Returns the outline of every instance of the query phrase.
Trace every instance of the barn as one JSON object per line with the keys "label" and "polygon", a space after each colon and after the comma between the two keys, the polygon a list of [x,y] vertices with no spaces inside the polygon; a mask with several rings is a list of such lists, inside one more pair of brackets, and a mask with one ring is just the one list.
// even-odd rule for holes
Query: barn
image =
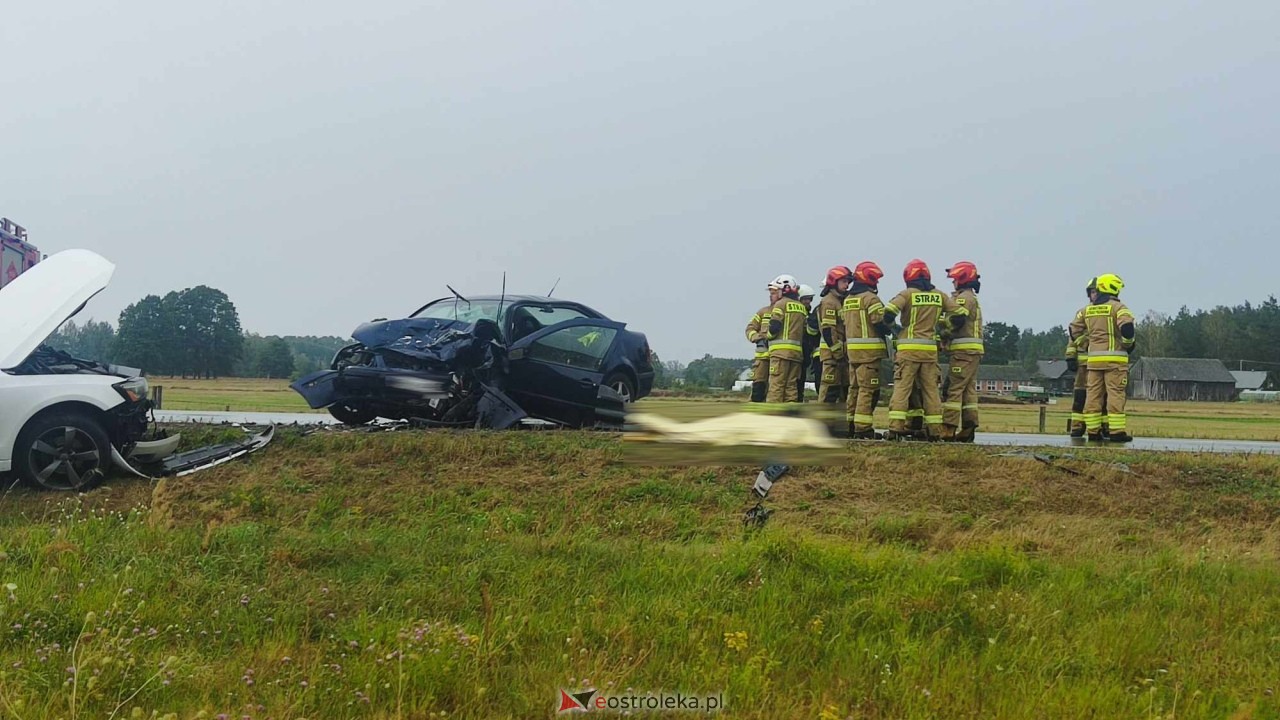
{"label": "barn", "polygon": [[1228,402],[1237,398],[1236,379],[1220,360],[1200,358],[1156,358],[1142,357],[1131,366],[1129,379],[1130,393],[1133,398],[1161,401],[1189,401]]}

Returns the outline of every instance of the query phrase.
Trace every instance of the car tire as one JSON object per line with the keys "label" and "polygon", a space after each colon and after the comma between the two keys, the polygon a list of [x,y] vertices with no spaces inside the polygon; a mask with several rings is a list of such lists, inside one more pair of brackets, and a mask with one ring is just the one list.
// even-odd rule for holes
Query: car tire
{"label": "car tire", "polygon": [[628,404],[634,402],[636,393],[635,385],[631,379],[626,375],[622,373],[613,373],[605,380],[604,385],[610,387],[623,396],[624,402]]}
{"label": "car tire", "polygon": [[372,421],[377,417],[376,413],[357,405],[339,403],[329,406],[328,410],[332,417],[345,424],[350,425],[364,425]]}
{"label": "car tire", "polygon": [[59,491],[83,492],[93,488],[101,482],[111,463],[112,448],[108,435],[98,420],[85,412],[63,411],[36,417],[20,432],[14,447],[13,467],[18,476],[31,487]]}

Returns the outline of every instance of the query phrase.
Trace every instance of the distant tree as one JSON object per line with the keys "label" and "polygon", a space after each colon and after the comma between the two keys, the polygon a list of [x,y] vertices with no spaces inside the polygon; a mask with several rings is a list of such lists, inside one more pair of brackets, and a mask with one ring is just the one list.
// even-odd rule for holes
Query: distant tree
{"label": "distant tree", "polygon": [[304,374],[329,367],[335,354],[338,350],[352,342],[349,338],[333,336],[282,336],[295,355],[295,372]]}
{"label": "distant tree", "polygon": [[1050,360],[1060,358],[1064,356],[1067,341],[1067,333],[1065,328],[1061,326],[1055,326],[1046,331],[1038,332],[1032,329],[1026,329],[1021,332],[1018,343],[1018,361],[1025,369],[1034,370],[1039,360]]}
{"label": "distant tree", "polygon": [[1008,364],[1018,360],[1020,333],[1018,327],[1000,322],[987,322],[984,326],[984,340],[985,350],[983,362],[989,364]]}
{"label": "distant tree", "polygon": [[1176,357],[1171,324],[1171,318],[1167,315],[1153,311],[1148,311],[1138,323],[1137,329],[1135,355],[1149,357]]}
{"label": "distant tree", "polygon": [[90,320],[79,326],[73,320],[69,320],[46,340],[45,344],[68,353],[78,358],[103,362],[113,362],[112,345],[115,339],[115,330],[108,322]]}
{"label": "distant tree", "polygon": [[120,315],[115,343],[115,359],[120,364],[138,367],[149,373],[173,373],[175,365],[174,356],[175,341],[173,324],[163,299],[155,295],[149,295],[126,307]]}
{"label": "distant tree", "polygon": [[689,385],[726,388],[731,387],[740,373],[751,365],[752,360],[744,358],[717,358],[706,353],[703,358],[691,361],[685,369],[684,374],[685,383]]}
{"label": "distant tree", "polygon": [[651,351],[651,362],[654,372],[654,379],[653,386],[656,388],[663,388],[668,387],[668,382],[665,377],[666,373],[665,367],[658,354]]}
{"label": "distant tree", "polygon": [[87,359],[103,361],[111,361],[113,357],[114,345],[116,334],[115,330],[107,321],[95,321],[91,319],[80,328],[80,332],[78,356]]}
{"label": "distant tree", "polygon": [[233,370],[233,375],[237,377],[262,377],[258,365],[258,361],[267,342],[267,338],[255,333],[245,333],[243,337],[242,352]]}
{"label": "distant tree", "polygon": [[79,328],[74,320],[68,320],[46,339],[44,345],[75,355],[79,345]]}
{"label": "distant tree", "polygon": [[235,307],[223,292],[204,285],[168,293],[163,298],[151,295],[128,307],[121,314],[117,338],[118,362],[128,365],[136,365],[152,373],[213,377],[231,375],[243,351],[244,339]]}
{"label": "distant tree", "polygon": [[258,350],[256,361],[256,369],[259,377],[274,378],[289,378],[293,375],[295,362],[293,354],[288,344],[283,338],[273,336],[266,339]]}
{"label": "distant tree", "polygon": [[207,378],[231,375],[243,351],[244,338],[235,306],[222,291],[202,285],[167,295],[164,301],[168,312],[172,314],[177,331],[172,339],[177,345],[172,349],[179,358],[179,374]]}

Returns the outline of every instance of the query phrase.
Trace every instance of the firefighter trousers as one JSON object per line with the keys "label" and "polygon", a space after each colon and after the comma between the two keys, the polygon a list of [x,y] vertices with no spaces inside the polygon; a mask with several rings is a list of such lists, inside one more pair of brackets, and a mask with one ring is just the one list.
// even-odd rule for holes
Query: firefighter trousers
{"label": "firefighter trousers", "polygon": [[797,383],[801,378],[803,363],[800,359],[788,359],[776,357],[771,357],[767,403],[772,404],[798,402]]}
{"label": "firefighter trousers", "polygon": [[849,392],[850,378],[850,366],[844,357],[833,357],[822,361],[821,372],[821,386],[826,389],[820,397],[822,402],[834,404],[845,402]]}
{"label": "firefighter trousers", "polygon": [[1088,373],[1087,395],[1084,411],[1084,418],[1086,429],[1090,434],[1099,433],[1103,424],[1107,424],[1111,433],[1127,432],[1127,424],[1125,412],[1126,394],[1128,383],[1128,364],[1110,363],[1112,364],[1091,364]]}
{"label": "firefighter trousers", "polygon": [[936,357],[928,361],[905,358],[900,354],[895,358],[894,391],[890,404],[890,430],[905,434],[911,403],[912,390],[919,390],[925,428],[930,436],[937,436],[943,419],[938,387],[939,371]]}
{"label": "firefighter trousers", "polygon": [[874,425],[874,409],[880,395],[880,360],[870,362],[851,363],[848,368],[848,374],[851,381],[846,402],[847,420],[853,424],[854,432],[871,431]]}
{"label": "firefighter trousers", "polygon": [[[1079,363],[1073,388],[1073,395],[1070,426],[1070,430],[1085,431],[1085,420],[1084,411],[1087,398],[1087,392],[1089,368],[1087,362]],[[1101,412],[1103,416],[1103,426],[1107,425],[1106,416],[1107,408],[1106,399],[1104,394]]]}
{"label": "firefighter trousers", "polygon": [[943,414],[943,423],[953,433],[961,428],[977,428],[978,422],[977,372],[982,355],[966,352],[953,352],[951,356],[945,397],[942,404]]}
{"label": "firefighter trousers", "polygon": [[769,357],[758,357],[754,359],[752,367],[752,383],[751,402],[763,403],[767,400],[767,395],[769,372]]}

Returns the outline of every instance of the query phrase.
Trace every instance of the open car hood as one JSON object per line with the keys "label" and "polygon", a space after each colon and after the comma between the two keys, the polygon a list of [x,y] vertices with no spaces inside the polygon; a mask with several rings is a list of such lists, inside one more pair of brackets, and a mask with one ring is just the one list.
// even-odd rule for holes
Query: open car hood
{"label": "open car hood", "polygon": [[88,250],[68,250],[50,256],[21,275],[0,290],[0,369],[9,369],[19,365],[64,322],[73,316],[95,295],[105,288],[111,279],[115,266],[104,258]]}

